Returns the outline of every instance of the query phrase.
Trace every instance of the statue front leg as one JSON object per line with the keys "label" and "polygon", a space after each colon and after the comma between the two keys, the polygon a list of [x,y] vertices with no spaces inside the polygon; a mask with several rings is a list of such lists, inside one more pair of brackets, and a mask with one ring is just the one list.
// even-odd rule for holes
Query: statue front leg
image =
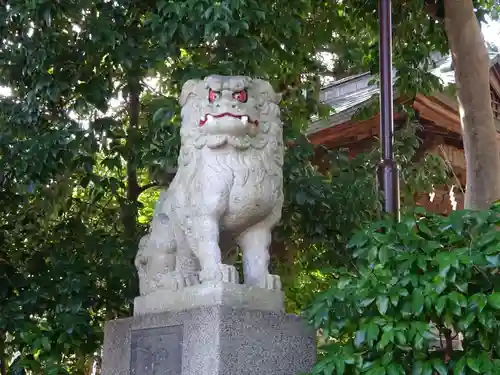
{"label": "statue front leg", "polygon": [[223,282],[238,283],[238,276],[236,268],[232,266],[222,264],[221,257],[221,250],[219,246],[219,224],[216,218],[209,216],[199,216],[192,219],[186,231],[186,238],[191,249],[198,259],[200,267],[200,280],[202,283],[217,282]]}
{"label": "statue front leg", "polygon": [[272,227],[264,221],[249,228],[238,237],[238,241],[243,253],[243,263],[244,283],[248,285],[255,286],[268,289],[281,290],[281,282],[279,276],[269,274],[269,262],[270,258],[269,251],[272,239]]}
{"label": "statue front leg", "polygon": [[177,244],[178,248],[176,256],[176,272],[182,275],[184,280],[184,284],[188,287],[194,285],[199,284],[199,279],[200,267],[198,259],[195,255],[191,250],[189,245],[185,238],[184,233],[180,230],[176,231]]}

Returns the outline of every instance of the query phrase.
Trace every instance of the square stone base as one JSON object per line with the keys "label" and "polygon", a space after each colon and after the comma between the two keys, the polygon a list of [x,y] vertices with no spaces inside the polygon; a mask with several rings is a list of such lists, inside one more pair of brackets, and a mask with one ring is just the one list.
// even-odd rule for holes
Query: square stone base
{"label": "square stone base", "polygon": [[255,309],[280,313],[284,312],[284,296],[282,291],[249,286],[243,284],[229,283],[217,283],[213,284],[201,284],[188,287],[178,291],[164,290],[157,290],[147,295],[136,297],[134,301],[134,316],[138,316],[148,314],[153,314],[171,311],[181,311],[194,308],[221,305],[237,308]]}
{"label": "square stone base", "polygon": [[200,307],[182,311],[137,316],[108,322],[105,328],[104,351],[102,369],[102,375],[275,375],[297,375],[311,370],[315,360],[315,332],[298,317],[271,312],[217,305],[206,307]]}

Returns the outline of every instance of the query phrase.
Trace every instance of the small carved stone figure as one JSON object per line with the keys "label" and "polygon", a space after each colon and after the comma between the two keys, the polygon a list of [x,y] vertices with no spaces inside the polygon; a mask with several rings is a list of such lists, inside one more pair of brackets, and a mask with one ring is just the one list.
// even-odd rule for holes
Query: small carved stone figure
{"label": "small carved stone figure", "polygon": [[248,285],[271,289],[280,289],[281,285],[278,276],[268,274],[269,252],[272,228],[280,221],[283,202],[283,184],[282,169],[284,150],[279,104],[280,98],[267,81],[240,76],[210,76],[203,80],[189,80],[184,84],[180,98],[182,108],[181,145],[177,174],[167,190],[162,192],[156,206],[149,233],[141,239],[135,262],[139,274],[141,295],[146,295],[157,289],[175,290],[199,283],[216,282],[238,282],[237,270],[232,266],[222,264],[221,249],[219,243],[222,236],[231,235],[242,250],[244,283]]}

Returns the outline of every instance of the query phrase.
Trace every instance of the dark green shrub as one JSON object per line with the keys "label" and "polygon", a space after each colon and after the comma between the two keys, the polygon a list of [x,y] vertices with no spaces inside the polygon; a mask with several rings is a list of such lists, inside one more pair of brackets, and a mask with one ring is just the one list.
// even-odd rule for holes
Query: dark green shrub
{"label": "dark green shrub", "polygon": [[458,211],[446,218],[420,211],[404,217],[397,225],[389,219],[379,222],[355,235],[349,245],[356,260],[351,269],[341,269],[328,290],[317,297],[306,313],[311,322],[323,335],[318,361],[313,371],[314,374],[416,375],[479,374],[500,374],[500,230],[500,204],[484,212]]}

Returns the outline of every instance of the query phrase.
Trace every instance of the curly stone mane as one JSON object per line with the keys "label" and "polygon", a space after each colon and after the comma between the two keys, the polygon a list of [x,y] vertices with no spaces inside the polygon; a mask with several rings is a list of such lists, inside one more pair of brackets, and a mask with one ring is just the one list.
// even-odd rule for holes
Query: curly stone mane
{"label": "curly stone mane", "polygon": [[203,127],[199,126],[200,118],[203,117],[207,100],[208,86],[214,78],[213,76],[203,80],[191,80],[185,84],[180,98],[182,123],[180,132],[181,136],[181,147],[178,159],[179,170],[177,174],[184,183],[191,180],[198,170],[198,162],[202,156],[200,151],[205,147],[215,149],[226,143],[239,151],[227,161],[229,167],[234,164],[241,166],[248,170],[257,165],[263,165],[259,170],[265,172],[251,182],[256,183],[267,174],[276,174],[281,175],[283,162],[283,138],[282,124],[280,118],[279,95],[274,92],[270,84],[266,81],[244,77],[232,77],[232,81],[241,81],[248,89],[248,94],[254,101],[253,109],[258,111],[259,117],[259,129],[255,134],[238,137],[224,134],[211,134]]}

